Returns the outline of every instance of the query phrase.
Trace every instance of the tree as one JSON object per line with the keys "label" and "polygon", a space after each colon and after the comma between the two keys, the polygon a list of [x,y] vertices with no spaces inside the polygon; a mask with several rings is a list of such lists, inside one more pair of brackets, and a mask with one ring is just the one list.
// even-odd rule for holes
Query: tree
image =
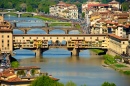
{"label": "tree", "polygon": [[85,12],[82,13],[82,18],[85,18]]}
{"label": "tree", "polygon": [[51,79],[50,77],[46,76],[41,76],[37,78],[31,83],[31,85],[29,86],[64,86],[64,84],[58,82]]}
{"label": "tree", "polygon": [[100,86],[117,86],[113,83],[105,82]]}
{"label": "tree", "polygon": [[18,61],[15,61],[11,62],[11,67],[14,68],[18,68],[19,66],[19,62]]}
{"label": "tree", "polygon": [[130,3],[126,2],[124,2],[120,5],[122,6],[122,10],[124,11],[128,11],[129,7],[129,5]]}
{"label": "tree", "polygon": [[22,11],[26,11],[27,6],[26,3],[24,3],[20,4],[20,6]]}
{"label": "tree", "polygon": [[70,81],[68,82],[67,82],[65,86],[77,86],[74,82]]}

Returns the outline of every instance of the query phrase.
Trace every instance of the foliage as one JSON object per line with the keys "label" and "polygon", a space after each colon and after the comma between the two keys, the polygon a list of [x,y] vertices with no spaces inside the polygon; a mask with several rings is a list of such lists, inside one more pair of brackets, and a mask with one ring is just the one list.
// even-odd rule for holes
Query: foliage
{"label": "foliage", "polygon": [[[59,1],[64,1],[64,2],[77,5],[77,6],[79,10],[80,13],[81,11],[81,7],[82,3],[84,3],[88,0],[0,0],[1,4],[0,2],[0,8],[9,9],[13,9],[13,8],[17,10],[18,11],[34,12],[39,11],[40,12],[49,13],[49,6],[57,4]],[[123,9],[126,10],[127,10],[127,6],[128,7],[127,5],[126,7],[123,2],[126,0],[116,0],[119,1],[119,2],[124,4],[121,5],[123,5]],[[102,3],[107,3],[113,0],[96,0],[98,1],[102,1]],[[125,3],[126,5],[127,3],[128,2]]]}
{"label": "foliage", "polygon": [[31,72],[32,75],[35,75],[36,70],[34,69],[32,69]]}
{"label": "foliage", "polygon": [[122,5],[122,10],[124,11],[128,11],[129,10],[129,6],[130,2],[123,2]]}
{"label": "foliage", "polygon": [[89,49],[92,51],[98,54],[104,52],[103,50],[97,49]]}
{"label": "foliage", "polygon": [[127,75],[130,75],[130,70],[128,71],[124,71],[123,73]]}
{"label": "foliage", "polygon": [[71,26],[71,23],[67,22],[63,23],[65,22],[60,23],[62,22],[57,23],[53,22],[55,23],[51,23],[50,26]]}
{"label": "foliage", "polygon": [[82,18],[85,18],[85,12],[82,13]]}
{"label": "foliage", "polygon": [[70,81],[68,82],[67,82],[65,86],[77,86],[74,82]]}
{"label": "foliage", "polygon": [[30,86],[65,86],[63,84],[53,80],[47,76],[41,76],[39,77],[32,82]]}
{"label": "foliage", "polygon": [[113,83],[105,82],[100,86],[117,86]]}
{"label": "foliage", "polygon": [[114,59],[120,59],[121,60],[122,59],[121,56],[116,55],[115,57],[114,55]]}
{"label": "foliage", "polygon": [[107,64],[112,64],[116,63],[116,61],[113,56],[107,54],[103,56],[105,59],[104,63]]}
{"label": "foliage", "polygon": [[127,67],[127,66],[120,64],[115,64],[115,66],[119,68],[123,67]]}
{"label": "foliage", "polygon": [[49,18],[42,16],[34,16],[34,18],[38,18],[43,20],[46,21],[57,21],[55,19]]}
{"label": "foliage", "polygon": [[11,67],[14,68],[18,68],[20,64],[19,63],[18,61],[15,61],[11,62]]}
{"label": "foliage", "polygon": [[17,75],[21,75],[25,76],[25,74],[24,70],[18,70],[17,73]]}

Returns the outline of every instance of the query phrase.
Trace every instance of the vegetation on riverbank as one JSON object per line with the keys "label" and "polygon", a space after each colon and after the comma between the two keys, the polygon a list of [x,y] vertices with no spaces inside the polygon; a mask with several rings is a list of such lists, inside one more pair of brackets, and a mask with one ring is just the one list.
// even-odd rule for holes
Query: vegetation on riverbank
{"label": "vegetation on riverbank", "polygon": [[108,65],[114,69],[118,71],[127,75],[130,75],[130,69],[127,65],[127,64],[121,62],[122,58],[121,57],[116,55],[117,56],[112,56],[107,54],[107,55],[102,56],[106,59],[105,60],[104,63]]}
{"label": "vegetation on riverbank", "polygon": [[55,23],[56,22],[52,23],[48,26],[71,26],[72,25],[71,22],[57,22]]}
{"label": "vegetation on riverbank", "polygon": [[[71,81],[69,81],[65,84],[61,83],[62,82],[58,82],[56,81],[51,79],[50,77],[46,76],[41,76],[37,78],[29,85],[32,86],[77,86],[77,84]],[[100,86],[117,86],[113,83],[105,82]],[[79,86],[88,86],[85,84],[81,85]]]}
{"label": "vegetation on riverbank", "polygon": [[105,51],[98,49],[89,49],[92,51],[96,53],[96,54],[103,53]]}
{"label": "vegetation on riverbank", "polygon": [[59,20],[57,20],[50,18],[42,16],[32,16],[35,18],[41,19],[45,21],[53,22],[57,22]]}
{"label": "vegetation on riverbank", "polygon": [[104,63],[109,65],[112,64],[117,63],[117,62],[112,55],[109,55],[107,54],[103,56],[105,60]]}

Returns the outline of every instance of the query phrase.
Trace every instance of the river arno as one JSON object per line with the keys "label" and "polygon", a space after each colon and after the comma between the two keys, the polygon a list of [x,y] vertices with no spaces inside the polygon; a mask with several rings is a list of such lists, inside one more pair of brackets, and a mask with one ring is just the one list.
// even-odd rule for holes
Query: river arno
{"label": "river arno", "polygon": [[[37,66],[41,67],[41,71],[43,72],[47,72],[55,77],[60,79],[60,82],[66,83],[66,82],[70,81],[70,80],[74,82],[79,86],[85,84],[88,86],[101,86],[102,83],[106,81],[115,83],[118,86],[130,86],[130,76],[125,75],[120,73],[116,71],[111,68],[102,67],[102,57],[97,56],[93,55],[90,55],[90,51],[88,50],[83,51],[81,52],[79,57],[70,57],[70,52],[66,50],[62,49],[52,49],[43,53],[43,57],[40,59],[35,59],[34,54],[32,51],[26,50],[17,50],[16,53],[17,53],[16,56],[13,56],[19,61],[21,66]],[[33,33],[40,34],[45,34],[45,32],[37,28],[29,31],[28,34],[35,34]],[[4,18],[7,20],[23,19],[24,20],[36,20],[38,19],[30,18],[21,18],[9,17]],[[65,33],[60,30],[55,30],[51,32],[52,34],[59,33]],[[21,34],[22,32],[18,30],[14,30],[14,34]],[[19,25],[35,25],[33,24],[23,23],[19,23]],[[70,33],[77,33],[77,31],[73,31]],[[39,23],[38,24],[35,23],[37,26]]]}

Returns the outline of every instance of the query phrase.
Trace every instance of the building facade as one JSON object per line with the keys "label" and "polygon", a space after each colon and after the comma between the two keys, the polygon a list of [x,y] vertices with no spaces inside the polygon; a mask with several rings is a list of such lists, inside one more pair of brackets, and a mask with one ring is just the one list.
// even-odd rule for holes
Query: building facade
{"label": "building facade", "polygon": [[61,1],[58,3],[58,4],[50,6],[49,11],[50,15],[54,16],[61,17],[69,19],[78,19],[78,9],[76,5],[72,4],[68,4]]}
{"label": "building facade", "polygon": [[0,50],[1,52],[0,53],[10,53],[13,49],[13,32],[12,28],[13,28],[11,24],[9,22],[5,21],[4,21],[3,17],[0,17],[0,41],[1,39],[0,44]]}

